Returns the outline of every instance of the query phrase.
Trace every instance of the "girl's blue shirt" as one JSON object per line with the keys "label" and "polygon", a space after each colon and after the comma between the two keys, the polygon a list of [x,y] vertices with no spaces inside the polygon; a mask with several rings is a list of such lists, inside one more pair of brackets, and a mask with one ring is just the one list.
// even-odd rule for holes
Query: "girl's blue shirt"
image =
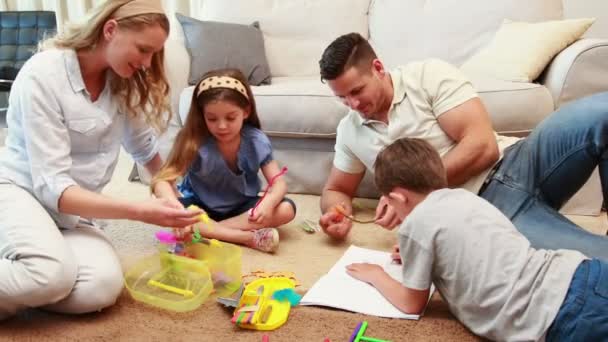
{"label": "girl's blue shirt", "polygon": [[204,204],[210,209],[220,213],[226,213],[257,196],[261,189],[261,184],[258,174],[260,168],[273,160],[271,143],[268,137],[260,130],[245,124],[241,130],[241,142],[237,154],[237,172],[231,170],[218,149],[216,138],[210,137],[202,144],[193,163],[189,168],[178,188],[184,197],[193,197]]}

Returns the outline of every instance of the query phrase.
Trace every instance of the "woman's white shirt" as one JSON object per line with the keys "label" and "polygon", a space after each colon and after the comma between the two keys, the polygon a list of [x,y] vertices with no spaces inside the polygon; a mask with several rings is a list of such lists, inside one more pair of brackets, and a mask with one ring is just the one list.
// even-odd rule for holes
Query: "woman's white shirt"
{"label": "woman's white shirt", "polygon": [[110,180],[116,165],[121,144],[137,163],[145,164],[155,156],[158,150],[157,140],[153,129],[147,124],[142,116],[133,117],[120,113],[117,97],[111,94],[108,74],[105,87],[94,103],[85,87],[75,50],[50,49],[36,54],[26,62],[17,76],[11,90],[7,115],[8,132],[5,149],[0,155],[0,178],[13,183],[31,192],[45,207],[61,227],[73,229],[80,217],[58,213],[58,200],[67,187],[77,185],[94,192],[100,192]]}

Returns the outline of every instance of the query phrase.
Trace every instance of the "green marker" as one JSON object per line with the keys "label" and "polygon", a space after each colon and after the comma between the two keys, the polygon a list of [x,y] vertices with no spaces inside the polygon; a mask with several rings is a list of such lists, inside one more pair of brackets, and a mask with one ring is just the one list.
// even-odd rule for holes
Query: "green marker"
{"label": "green marker", "polygon": [[368,324],[367,321],[363,321],[359,330],[354,340],[355,342],[360,341],[364,334]]}
{"label": "green marker", "polygon": [[390,342],[390,341],[378,339],[364,336],[361,336],[360,339],[360,341],[375,342]]}
{"label": "green marker", "polygon": [[354,341],[355,342],[363,341],[368,342],[390,342],[390,341],[364,336],[363,336],[366,330],[368,325],[367,321],[363,321],[355,338]]}

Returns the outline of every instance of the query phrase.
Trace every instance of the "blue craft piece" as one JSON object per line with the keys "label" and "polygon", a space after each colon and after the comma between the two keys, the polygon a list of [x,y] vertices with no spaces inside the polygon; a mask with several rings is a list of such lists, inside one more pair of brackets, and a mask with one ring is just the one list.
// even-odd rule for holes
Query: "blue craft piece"
{"label": "blue craft piece", "polygon": [[276,300],[281,302],[284,301],[289,301],[291,306],[297,306],[299,303],[302,297],[300,294],[296,293],[294,289],[289,288],[285,288],[287,289],[278,290],[273,293],[272,298]]}

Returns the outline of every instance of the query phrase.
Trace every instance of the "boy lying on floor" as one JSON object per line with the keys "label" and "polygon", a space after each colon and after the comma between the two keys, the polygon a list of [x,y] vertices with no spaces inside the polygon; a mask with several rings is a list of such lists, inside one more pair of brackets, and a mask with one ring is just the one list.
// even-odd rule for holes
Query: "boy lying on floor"
{"label": "boy lying on floor", "polygon": [[548,341],[604,341],[608,335],[608,263],[588,258],[579,252],[570,250],[538,250],[531,247],[529,242],[500,211],[483,199],[465,190],[447,188],[446,174],[440,157],[434,149],[423,140],[403,138],[388,146],[379,154],[375,163],[375,182],[403,221],[399,230],[399,252],[403,266],[403,284],[398,283],[375,264],[351,264],[346,269],[350,275],[375,287],[396,307],[406,313],[419,314],[425,306],[432,281],[455,316],[474,333],[493,340],[537,341],[544,338]]}

